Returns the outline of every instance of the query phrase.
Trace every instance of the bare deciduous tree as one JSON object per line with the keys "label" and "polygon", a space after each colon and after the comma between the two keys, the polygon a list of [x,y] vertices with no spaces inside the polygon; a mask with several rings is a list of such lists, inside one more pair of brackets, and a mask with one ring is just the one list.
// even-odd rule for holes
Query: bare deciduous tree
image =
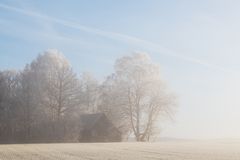
{"label": "bare deciduous tree", "polygon": [[49,50],[38,56],[36,60],[31,63],[31,69],[35,78],[35,82],[39,92],[39,96],[40,102],[41,107],[45,109],[45,114],[49,120],[52,131],[52,136],[56,138],[56,139],[60,139],[60,137],[64,137],[67,130],[66,122],[70,115],[69,113],[73,113],[79,106],[81,98],[80,97],[80,84],[79,80],[76,75],[73,71],[69,63],[63,55],[59,52],[55,50]]}
{"label": "bare deciduous tree", "polygon": [[96,113],[98,111],[99,95],[99,86],[98,82],[90,73],[84,72],[81,77],[80,82],[81,80],[81,85],[82,99],[81,104],[83,107],[85,111],[85,112],[90,113]]}
{"label": "bare deciduous tree", "polygon": [[23,71],[0,71],[0,142],[8,143],[15,142],[51,142],[76,141],[79,133],[79,114],[84,113],[89,113],[104,112],[111,121],[121,132],[126,138],[133,135],[135,136],[137,141],[147,141],[153,136],[158,118],[162,115],[171,115],[172,108],[174,103],[174,96],[168,91],[160,73],[159,66],[154,64],[148,56],[144,54],[136,54],[118,59],[115,64],[115,72],[106,78],[104,82],[100,84],[94,77],[85,72],[79,79],[73,71],[69,63],[63,55],[55,50],[49,50],[38,56],[31,64],[25,67]]}
{"label": "bare deciduous tree", "polygon": [[145,54],[135,54],[132,56],[128,56],[117,60],[115,66],[115,71],[113,83],[113,89],[115,93],[114,101],[122,105],[115,105],[111,107],[119,107],[120,112],[122,116],[127,117],[131,129],[137,141],[144,141],[149,140],[153,132],[153,127],[157,121],[160,115],[165,114],[170,115],[171,111],[172,104],[174,103],[174,96],[167,91],[166,86],[162,79],[160,72],[159,66],[153,63],[149,57]]}
{"label": "bare deciduous tree", "polygon": [[69,63],[62,54],[55,50],[50,50],[39,56],[35,62],[31,64],[32,67],[37,76],[41,80],[39,81],[40,85],[39,85],[43,90],[42,96],[42,101],[44,105],[48,106],[51,111],[52,115],[52,119],[59,121],[61,117],[68,111],[74,108],[79,105],[79,100],[80,84],[78,79],[76,75],[73,71]]}
{"label": "bare deciduous tree", "polygon": [[19,75],[17,71],[11,70],[6,70],[8,71],[4,71],[0,72],[0,139],[3,138],[2,141],[8,142],[9,141],[14,141],[15,139],[15,132],[17,124],[16,125],[18,111],[16,97],[16,91],[18,87],[18,82],[17,80]]}

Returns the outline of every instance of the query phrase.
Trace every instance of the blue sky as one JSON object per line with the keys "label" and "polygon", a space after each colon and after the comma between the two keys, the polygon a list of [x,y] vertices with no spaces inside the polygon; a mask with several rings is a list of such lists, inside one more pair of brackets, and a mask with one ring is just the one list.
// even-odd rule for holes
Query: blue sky
{"label": "blue sky", "polygon": [[113,71],[113,65],[116,58],[136,52],[148,52],[155,63],[160,64],[163,76],[168,83],[170,88],[178,94],[179,107],[174,122],[165,122],[161,124],[163,136],[183,138],[240,138],[240,115],[240,101],[238,97],[240,90],[240,72],[239,54],[240,50],[240,20],[239,1],[217,0],[204,0],[200,1],[190,0],[177,1],[145,0],[124,0],[118,1],[106,0],[96,1],[71,0],[67,1],[59,0],[48,1],[44,0],[39,1],[23,0],[0,0],[0,70],[7,69],[22,69],[26,63],[30,63],[37,55],[47,49],[59,49],[69,60],[78,74],[84,71],[92,72],[98,79],[102,79]]}

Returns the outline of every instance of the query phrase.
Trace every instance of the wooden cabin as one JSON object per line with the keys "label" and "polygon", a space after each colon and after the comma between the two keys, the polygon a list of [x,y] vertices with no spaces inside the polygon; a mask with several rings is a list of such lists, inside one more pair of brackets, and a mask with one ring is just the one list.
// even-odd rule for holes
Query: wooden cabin
{"label": "wooden cabin", "polygon": [[95,114],[85,114],[80,116],[80,125],[79,142],[117,142],[121,141],[121,133],[106,116],[105,114],[101,113],[97,113]]}

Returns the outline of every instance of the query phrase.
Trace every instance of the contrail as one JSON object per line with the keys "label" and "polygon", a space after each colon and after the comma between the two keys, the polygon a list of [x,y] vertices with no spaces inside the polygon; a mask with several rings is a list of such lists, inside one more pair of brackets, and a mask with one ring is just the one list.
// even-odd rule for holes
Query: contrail
{"label": "contrail", "polygon": [[206,67],[225,72],[229,73],[233,73],[235,74],[236,72],[232,70],[224,68],[224,67],[210,63],[197,59],[179,54],[160,45],[149,41],[132,36],[115,32],[111,32],[102,30],[101,29],[93,28],[69,21],[61,19],[60,19],[36,12],[19,8],[12,6],[0,3],[0,8],[4,9],[23,14],[29,16],[42,19],[44,20],[48,20],[68,27],[93,34],[104,37],[120,41],[125,42],[132,44],[140,45],[146,47],[150,50],[157,53],[173,57],[189,62],[201,65]]}

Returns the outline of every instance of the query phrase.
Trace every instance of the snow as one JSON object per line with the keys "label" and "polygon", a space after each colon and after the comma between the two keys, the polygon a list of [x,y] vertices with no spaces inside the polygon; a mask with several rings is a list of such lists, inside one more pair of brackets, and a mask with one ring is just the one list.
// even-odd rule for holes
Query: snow
{"label": "snow", "polygon": [[78,143],[56,144],[28,144],[0,145],[0,160],[67,160],[135,160],[150,160],[154,159],[171,160],[234,160],[240,160],[240,141],[163,141],[165,142],[149,143],[139,143],[135,142],[123,143]]}

